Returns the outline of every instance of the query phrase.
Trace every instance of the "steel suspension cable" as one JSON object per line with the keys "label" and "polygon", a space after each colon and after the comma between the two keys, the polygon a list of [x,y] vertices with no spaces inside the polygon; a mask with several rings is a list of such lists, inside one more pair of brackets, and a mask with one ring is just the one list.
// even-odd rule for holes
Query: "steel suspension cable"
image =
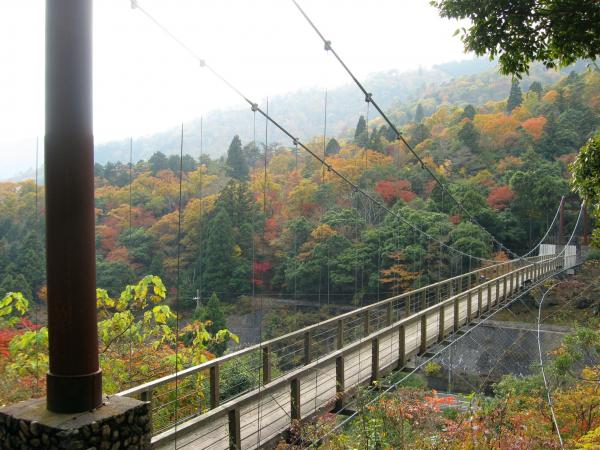
{"label": "steel suspension cable", "polygon": [[[134,138],[130,137],[129,146],[129,168],[128,203],[128,230],[129,246],[133,245],[132,244],[132,192],[133,170],[133,139]],[[132,322],[129,327],[129,365],[128,369],[129,381],[129,387],[132,387],[133,348],[133,317]]]}
{"label": "steel suspension cable", "polygon": [[[181,281],[180,271],[181,255],[181,241],[182,219],[182,188],[183,166],[183,137],[184,129],[183,124],[181,124],[179,174],[178,211],[177,244],[176,257],[177,264],[175,309],[176,307],[175,320],[176,325],[175,344],[175,431],[177,430],[179,402],[179,379],[178,374],[179,370],[179,342],[180,320],[179,314],[180,310],[179,306]],[[174,443],[176,449],[177,447],[177,433],[175,433],[175,438]]]}
{"label": "steel suspension cable", "polygon": [[[35,164],[35,222],[36,250],[39,251],[39,220],[39,180],[38,176],[39,168],[39,137],[36,137]],[[35,396],[37,396],[40,390],[39,383],[40,385],[39,372],[39,339],[36,333],[35,370],[36,387]],[[39,325],[39,319],[38,315],[39,311],[39,298],[34,300],[34,317],[35,325]]]}
{"label": "steel suspension cable", "polygon": [[198,252],[199,266],[199,273],[197,297],[197,308],[201,305],[203,292],[202,274],[203,240],[203,232],[204,228],[203,219],[203,185],[204,179],[203,172],[203,165],[202,161],[203,157],[203,118],[201,115],[200,120],[200,153],[199,158],[200,180],[199,195],[200,199],[199,210],[199,215],[200,219],[199,224],[199,241],[200,243]]}
{"label": "steel suspension cable", "polygon": [[[448,249],[464,256],[470,255],[446,244],[436,239],[432,236],[409,222],[370,194],[365,191],[343,174],[336,169],[297,138],[289,131],[269,115],[268,110],[266,112],[246,96],[222,75],[208,64],[205,60],[201,58],[178,38],[144,9],[139,4],[137,0],[130,0],[133,9],[137,9],[141,12],[180,46],[189,54],[198,61],[201,68],[205,68],[250,105],[253,112],[258,112],[285,135],[292,140],[293,144],[300,147],[318,161],[326,167],[327,171],[334,174],[355,191],[360,193],[368,200],[372,202],[386,212],[394,216],[417,232],[418,232],[448,248]],[[496,263],[497,261],[472,255],[476,260]]]}
{"label": "steel suspension cable", "polygon": [[[494,311],[486,317],[480,320],[472,327],[466,333],[458,335],[456,339],[438,350],[420,363],[406,375],[383,390],[366,404],[365,407],[369,406],[386,394],[390,392],[411,376],[418,370],[434,359],[438,355],[444,351],[452,348],[455,343],[461,340],[476,328],[487,322],[492,317],[500,311],[506,308],[522,297],[530,292],[536,287],[541,285],[546,281],[571,269],[569,268],[563,268],[553,273],[548,274],[525,289],[511,300]],[[312,441],[306,444],[306,448],[313,448],[319,445],[326,438],[346,425],[358,415],[361,411],[354,411],[353,413],[322,435],[317,437]],[[559,258],[565,253],[567,247],[572,242],[582,216],[583,205],[582,203],[577,221],[573,228],[573,231],[567,243],[561,251],[552,258],[553,261]]]}
{"label": "steel suspension cable", "polygon": [[555,287],[563,282],[557,282],[548,288],[542,296],[538,306],[537,325],[537,342],[539,354],[540,367],[545,390],[546,390],[548,404],[551,412],[552,419],[559,441],[561,449],[564,449],[564,445],[562,437],[555,413],[554,409],[552,396],[549,388],[544,366],[543,356],[540,333],[542,305],[547,294]]}
{"label": "steel suspension cable", "polygon": [[553,228],[556,221],[559,215],[561,205],[565,198],[565,196],[563,195],[560,202],[553,219],[545,234],[535,246],[528,252],[526,254],[522,255],[522,259],[528,256],[536,250],[546,239],[550,233],[550,232]]}
{"label": "steel suspension cable", "polygon": [[365,96],[365,100],[368,104],[372,104],[396,135],[397,139],[401,141],[417,160],[423,169],[432,177],[442,190],[447,192],[449,196],[464,213],[470,221],[478,226],[495,242],[502,248],[515,257],[519,258],[521,257],[501,243],[495,236],[476,220],[473,216],[451,192],[434,172],[433,170],[429,168],[392,122],[373,98],[372,93],[369,93],[344,62],[332,46],[331,41],[326,39],[296,0],[291,0],[322,41],[323,42],[325,51],[330,51],[355,83]]}

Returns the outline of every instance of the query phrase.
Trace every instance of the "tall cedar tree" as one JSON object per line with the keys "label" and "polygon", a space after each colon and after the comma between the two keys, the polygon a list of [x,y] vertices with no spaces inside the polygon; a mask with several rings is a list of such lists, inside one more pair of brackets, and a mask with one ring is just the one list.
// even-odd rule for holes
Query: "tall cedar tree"
{"label": "tall cedar tree", "polygon": [[479,147],[479,133],[473,124],[469,119],[463,124],[462,128],[458,131],[457,135],[461,142],[468,147],[473,151],[477,151]]}
{"label": "tall cedar tree", "polygon": [[507,112],[511,113],[515,108],[521,105],[522,101],[522,92],[519,83],[518,79],[513,79],[508,99],[507,104]]}
{"label": "tall cedar tree", "polygon": [[341,147],[340,146],[338,142],[335,138],[331,138],[328,143],[325,149],[325,155],[328,156],[334,155],[338,153],[339,153]]}
{"label": "tall cedar tree", "polygon": [[421,103],[419,103],[416,108],[415,115],[415,122],[417,123],[421,123],[424,118],[424,111],[422,106]]}
{"label": "tall cedar tree", "polygon": [[362,147],[366,147],[368,143],[367,128],[367,124],[364,116],[362,114],[359,119],[355,130],[354,139],[354,143]]}
{"label": "tall cedar tree", "polygon": [[238,135],[235,135],[228,149],[227,156],[227,174],[233,178],[240,180],[247,180],[249,171],[248,165],[243,153],[241,141]]}
{"label": "tall cedar tree", "polygon": [[229,218],[232,230],[232,236],[235,242],[239,244],[242,251],[242,257],[248,257],[252,240],[252,235],[253,223],[258,220],[254,216],[256,212],[253,206],[253,199],[247,183],[230,180],[227,185],[223,188],[216,203],[216,207],[225,211]]}
{"label": "tall cedar tree", "polygon": [[476,111],[472,104],[468,104],[470,105],[466,105],[463,111],[462,117],[465,118],[469,118],[467,119],[473,120],[476,114]]}
{"label": "tall cedar tree", "polygon": [[529,91],[537,94],[538,99],[540,99],[542,94],[543,90],[541,82],[537,81],[533,81],[535,82],[532,82],[529,88]]}
{"label": "tall cedar tree", "polygon": [[416,145],[415,146],[419,144],[430,137],[430,134],[428,129],[426,125],[419,123],[415,128],[413,131],[412,136],[412,145]]}
{"label": "tall cedar tree", "polygon": [[[168,169],[169,167],[168,158],[160,151],[155,153],[150,157],[148,161],[150,169],[155,176],[159,171]],[[105,173],[105,177],[107,177],[107,172],[109,172],[108,162],[104,169]]]}
{"label": "tall cedar tree", "polygon": [[234,250],[235,244],[233,236],[233,229],[231,221],[228,214],[223,208],[219,209],[208,225],[206,245],[204,255],[204,270],[202,274],[203,288],[207,291],[213,291],[219,293],[222,297],[227,295],[229,291],[229,279],[236,267],[236,263],[234,255]]}

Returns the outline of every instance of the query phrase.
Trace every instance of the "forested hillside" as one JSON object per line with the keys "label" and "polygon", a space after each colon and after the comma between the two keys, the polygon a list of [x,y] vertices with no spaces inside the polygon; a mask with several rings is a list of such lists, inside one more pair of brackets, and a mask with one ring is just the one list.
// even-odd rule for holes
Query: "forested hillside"
{"label": "forested hillside", "polygon": [[[190,307],[197,292],[206,299],[214,292],[228,301],[253,293],[273,293],[320,301],[362,303],[456,273],[477,262],[447,252],[355,194],[310,156],[296,149],[273,143],[265,146],[231,135],[226,159],[212,159],[205,154],[201,161],[187,153],[182,160],[181,258],[178,265],[179,157],[160,150],[130,167],[123,163],[96,164],[97,284],[113,294],[147,274],[160,275],[171,294],[176,285],[178,266],[181,273],[181,299]],[[519,83],[485,74],[445,84],[409,103],[403,101],[391,112],[402,124],[405,136],[432,169],[449,184],[451,191],[493,234],[514,251],[522,253],[544,233],[562,196],[568,192],[568,166],[581,146],[600,126],[600,72],[586,71],[579,74],[573,72],[553,84],[526,80]],[[501,252],[493,252],[485,232],[465,220],[400,143],[391,141],[391,132],[377,119],[354,118],[343,126],[353,129],[349,136],[332,139],[313,138],[309,145],[317,154],[326,154],[327,163],[437,239],[467,253],[486,258],[506,258]],[[0,296],[16,289],[29,298],[44,300],[43,217],[43,186],[36,197],[34,182],[0,183]],[[548,73],[546,79],[559,77]]]}
{"label": "forested hillside", "polygon": [[[501,101],[510,87],[510,79],[498,74],[496,65],[483,58],[473,60],[437,65],[428,70],[422,69],[410,72],[389,71],[374,74],[366,80],[366,85],[386,111],[393,107],[397,112],[392,117],[397,125],[403,126],[412,120],[417,102],[421,102],[426,113],[430,114],[441,105],[453,105],[464,106],[468,104],[479,106],[488,101]],[[324,93],[322,89],[308,88],[300,91],[269,98],[269,109],[282,123],[287,124],[296,135],[305,140],[323,133]],[[225,110],[209,112],[204,118],[203,137],[204,152],[215,158],[224,154],[233,135],[238,135],[246,142],[253,139],[253,118],[246,108],[239,110]],[[352,136],[357,115],[366,113],[366,104],[353,84],[329,89],[327,105],[327,130],[330,135],[348,137]],[[177,153],[179,148],[179,130],[174,128],[154,135],[136,139],[134,143],[134,160],[147,159],[155,152],[159,150],[168,155]],[[96,148],[96,162],[103,163],[129,160],[129,140],[100,143]],[[553,83],[572,70],[579,72],[585,69],[585,63],[581,62],[560,71],[547,71],[540,65],[534,65],[523,81],[524,86],[529,86],[535,80],[545,85]],[[200,119],[185,124],[184,136],[186,152],[198,158],[200,152]],[[269,135],[269,142],[287,142],[280,133],[271,128]],[[264,136],[263,123],[258,121],[258,126]],[[371,110],[371,118],[375,118],[375,111]],[[260,99],[264,107],[264,99]]]}

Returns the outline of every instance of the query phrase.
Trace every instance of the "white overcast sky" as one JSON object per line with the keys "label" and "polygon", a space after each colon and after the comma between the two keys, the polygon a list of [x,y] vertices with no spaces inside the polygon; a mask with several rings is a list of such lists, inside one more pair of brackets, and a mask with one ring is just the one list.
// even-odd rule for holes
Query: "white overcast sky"
{"label": "white overcast sky", "polygon": [[[96,142],[131,136],[146,135],[194,118],[210,110],[242,107],[244,103],[205,71],[141,13],[131,9],[129,0],[95,0],[94,6],[94,125]],[[256,102],[266,97],[313,86],[333,87],[350,81],[331,55],[326,53],[316,35],[289,0],[138,0],[143,7]],[[459,38],[451,36],[459,24],[440,18],[428,0],[300,0],[301,5],[360,79],[373,72],[390,69],[408,70],[466,58]],[[44,42],[44,0],[0,0],[0,177],[32,166],[22,162],[33,154],[36,136],[43,136]]]}

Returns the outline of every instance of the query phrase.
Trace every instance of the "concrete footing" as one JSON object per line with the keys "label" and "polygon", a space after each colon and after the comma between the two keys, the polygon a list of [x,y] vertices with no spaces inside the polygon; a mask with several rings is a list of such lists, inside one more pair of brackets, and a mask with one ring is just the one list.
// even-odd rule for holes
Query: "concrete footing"
{"label": "concrete footing", "polygon": [[126,397],[107,396],[101,407],[88,412],[73,414],[58,414],[46,410],[46,398],[29,400],[0,409],[0,449],[31,449],[70,450],[80,449],[111,450],[126,450],[149,449],[152,429],[150,415],[150,404]]}

